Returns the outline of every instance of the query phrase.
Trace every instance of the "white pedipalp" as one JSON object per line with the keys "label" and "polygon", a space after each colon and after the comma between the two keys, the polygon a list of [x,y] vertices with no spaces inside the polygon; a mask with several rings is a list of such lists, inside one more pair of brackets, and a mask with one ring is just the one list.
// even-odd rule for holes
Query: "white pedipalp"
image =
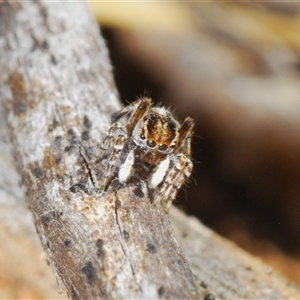
{"label": "white pedipalp", "polygon": [[161,162],[160,163],[155,171],[152,175],[149,183],[151,188],[156,188],[162,181],[165,176],[167,171],[169,167],[170,161],[169,157],[167,155],[166,159]]}
{"label": "white pedipalp", "polygon": [[131,150],[126,158],[126,159],[122,165],[120,166],[118,174],[118,178],[120,183],[122,183],[126,182],[126,181],[130,175],[132,170],[132,167],[134,163],[134,150]]}

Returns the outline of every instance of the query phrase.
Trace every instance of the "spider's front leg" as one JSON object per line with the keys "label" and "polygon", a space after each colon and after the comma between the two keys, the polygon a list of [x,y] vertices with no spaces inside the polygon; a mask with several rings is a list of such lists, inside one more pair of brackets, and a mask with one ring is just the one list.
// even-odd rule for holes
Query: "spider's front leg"
{"label": "spider's front leg", "polygon": [[113,114],[111,118],[113,123],[114,122],[115,122],[127,115],[129,115],[129,118],[126,127],[128,135],[131,136],[132,132],[138,121],[142,119],[146,114],[149,110],[152,104],[152,100],[149,98],[144,97],[144,98],[139,99],[127,106],[121,110]]}
{"label": "spider's front leg", "polygon": [[[166,212],[168,212],[169,208],[173,201],[176,197],[178,192],[181,187],[190,176],[193,168],[193,164],[189,158],[183,154],[178,154],[171,157],[170,160],[171,162],[167,170],[166,170],[163,182],[159,187],[158,185],[158,191],[155,199],[155,203],[161,202]],[[158,170],[154,174],[153,178],[158,171]]]}
{"label": "spider's front leg", "polygon": [[96,187],[105,192],[115,175],[119,160],[125,145],[128,139],[128,135],[125,126],[120,123],[116,122],[110,127],[107,134],[102,143],[97,156],[91,162],[91,171],[94,183],[95,183]]}

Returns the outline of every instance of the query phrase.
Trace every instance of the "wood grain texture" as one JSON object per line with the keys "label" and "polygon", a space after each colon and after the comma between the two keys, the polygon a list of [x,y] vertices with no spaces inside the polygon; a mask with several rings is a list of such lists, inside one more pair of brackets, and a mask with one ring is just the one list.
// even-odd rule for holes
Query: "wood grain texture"
{"label": "wood grain texture", "polygon": [[[171,214],[177,240],[173,234],[170,221],[160,205],[155,206],[150,202],[146,184],[124,187],[101,194],[94,190],[86,163],[81,154],[81,148],[89,158],[96,154],[102,139],[110,124],[110,114],[121,108],[113,81],[107,50],[87,7],[86,3],[34,1],[30,2],[11,2],[1,1],[0,6],[0,66],[3,71],[0,77],[0,93],[2,115],[6,122],[14,153],[28,205],[34,217],[36,227],[48,260],[63,293],[70,299],[156,299],[160,298],[183,299],[247,299],[294,299],[300,296],[299,290],[277,275],[266,274],[264,265],[218,237],[195,220],[187,217],[173,208]],[[177,239],[183,247],[187,260],[179,246]]]}

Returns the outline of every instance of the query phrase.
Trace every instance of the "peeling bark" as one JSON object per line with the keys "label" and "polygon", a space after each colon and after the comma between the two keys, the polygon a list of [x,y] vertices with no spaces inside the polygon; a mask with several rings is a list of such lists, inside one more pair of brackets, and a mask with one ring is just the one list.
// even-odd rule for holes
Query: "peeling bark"
{"label": "peeling bark", "polygon": [[120,108],[105,45],[85,3],[52,3],[44,1],[16,2],[2,2],[0,4],[0,64],[1,68],[0,83],[1,108],[13,146],[14,154],[26,194],[26,200],[35,220],[35,224],[50,265],[66,297],[73,299],[138,299],[163,298],[182,299],[242,298],[286,298],[300,296],[300,291],[276,275],[270,279],[261,270],[265,266],[217,237],[194,220],[183,215],[173,208],[171,212],[176,229],[177,237],[184,248],[193,271],[193,275],[172,232],[170,221],[162,206],[151,204],[146,186],[142,183],[138,186],[130,186],[102,194],[94,190],[87,163],[81,154],[82,148],[88,157],[94,157],[109,126],[111,114]]}

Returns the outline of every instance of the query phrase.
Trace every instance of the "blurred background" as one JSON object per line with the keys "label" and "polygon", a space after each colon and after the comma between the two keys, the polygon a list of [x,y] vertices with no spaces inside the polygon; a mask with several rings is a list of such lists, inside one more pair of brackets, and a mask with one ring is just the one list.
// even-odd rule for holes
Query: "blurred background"
{"label": "blurred background", "polygon": [[186,186],[181,192],[175,204],[187,213],[196,216],[206,225],[251,253],[259,257],[293,281],[300,284],[300,59],[300,4],[293,2],[266,2],[262,3],[238,2],[189,3],[185,2],[90,2],[91,6],[107,42],[121,99],[125,104],[142,96],[151,96],[155,102],[171,108],[181,121],[187,116],[195,118],[197,124],[193,144],[194,173]]}

